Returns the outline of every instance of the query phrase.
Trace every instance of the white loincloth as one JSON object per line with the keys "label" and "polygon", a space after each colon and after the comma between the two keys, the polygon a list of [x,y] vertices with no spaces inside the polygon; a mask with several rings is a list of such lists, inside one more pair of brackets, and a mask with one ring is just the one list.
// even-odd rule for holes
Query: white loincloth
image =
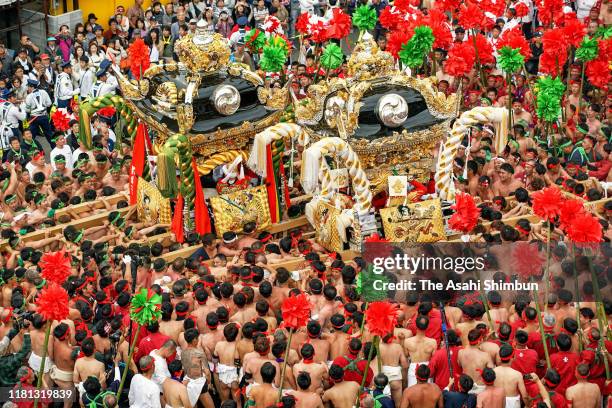
{"label": "white loincloth", "polygon": [[208,361],[208,363],[209,369],[211,373],[215,373],[215,363],[214,363],[210,361]]}
{"label": "white loincloth", "polygon": [[[28,365],[32,368],[35,373],[38,373],[40,369],[42,361],[42,358],[36,354],[32,352],[31,351],[28,361]],[[54,364],[50,359],[49,357],[45,357],[45,362],[44,373],[48,373],[50,371]]]}
{"label": "white loincloth", "polygon": [[[416,371],[418,366],[421,365],[429,365],[429,362],[420,362],[416,363],[410,363],[408,370],[408,387],[417,384]],[[430,378],[427,382],[431,383],[434,381]],[[400,372],[401,374],[401,370],[400,368]]]}
{"label": "white loincloth", "polygon": [[521,408],[521,401],[520,394],[519,395],[510,397],[506,396],[505,398],[505,408]]}
{"label": "white loincloth", "polygon": [[486,388],[486,387],[484,384],[482,385],[474,383],[473,387],[472,388],[468,393],[468,394],[472,394],[477,395],[483,392]]}
{"label": "white loincloth", "polygon": [[187,387],[187,391],[188,397],[192,406],[195,407],[197,403],[202,392],[202,388],[206,385],[206,377],[204,376],[196,379],[192,379],[186,376],[185,377],[188,381]]}
{"label": "white loincloth", "polygon": [[382,371],[384,375],[388,378],[389,382],[393,381],[402,380],[402,371],[401,366],[387,366],[383,365],[382,367]]}
{"label": "white loincloth", "polygon": [[219,380],[226,385],[230,387],[233,382],[238,382],[238,372],[236,366],[230,366],[219,363],[217,365],[217,372]]}
{"label": "white loincloth", "polygon": [[51,369],[50,372],[50,378],[55,381],[59,381],[68,382],[72,383],[73,376],[73,372],[71,371],[67,371],[59,369],[58,367],[54,365]]}
{"label": "white loincloth", "polygon": [[85,395],[86,392],[84,388],[84,382],[79,382],[81,383],[75,384],[75,385],[81,397],[84,395]]}

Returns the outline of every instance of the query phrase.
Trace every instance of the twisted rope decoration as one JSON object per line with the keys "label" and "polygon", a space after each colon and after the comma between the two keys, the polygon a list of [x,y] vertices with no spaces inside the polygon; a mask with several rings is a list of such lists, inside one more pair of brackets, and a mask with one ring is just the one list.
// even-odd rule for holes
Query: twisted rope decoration
{"label": "twisted rope decoration", "polygon": [[322,199],[329,200],[333,194],[333,184],[329,170],[324,158],[324,156],[329,155],[334,156],[343,162],[348,168],[348,172],[353,184],[355,204],[354,208],[360,214],[366,213],[371,209],[372,194],[369,188],[369,181],[357,155],[347,142],[337,137],[329,137],[320,140],[312,145],[305,151],[303,156],[302,177],[302,185],[306,193],[313,193],[317,188],[319,183],[315,180],[317,179],[321,182],[321,193]]}
{"label": "twisted rope decoration", "polygon": [[477,107],[463,113],[455,122],[449,136],[445,142],[436,166],[435,180],[437,193],[442,200],[450,201],[454,201],[455,197],[455,186],[452,178],[453,174],[453,163],[458,149],[465,135],[468,131],[469,127],[479,123],[488,122],[492,122],[496,127],[495,145],[498,152],[502,151],[506,144],[507,134],[508,112],[506,108],[484,107]]}
{"label": "twisted rope decoration", "polygon": [[[299,125],[291,123],[278,123],[255,135],[254,141],[250,156],[247,162],[247,166],[257,174],[262,177],[266,177],[266,165],[267,167],[266,150],[267,146],[274,141],[282,140],[283,141],[295,138],[302,141],[306,138],[306,132]],[[272,146],[273,154],[273,161],[285,149],[280,149],[280,145],[276,146]]]}
{"label": "twisted rope decoration", "polygon": [[225,152],[216,153],[204,160],[203,164],[198,164],[198,170],[201,176],[208,174],[215,168],[219,166],[224,164],[233,162],[235,158],[240,154],[246,163],[247,157],[247,153],[241,150],[230,150]]}

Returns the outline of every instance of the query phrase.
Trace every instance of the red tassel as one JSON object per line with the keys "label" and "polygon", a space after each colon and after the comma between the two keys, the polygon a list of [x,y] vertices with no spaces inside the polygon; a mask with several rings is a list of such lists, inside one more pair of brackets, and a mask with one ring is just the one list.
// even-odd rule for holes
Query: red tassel
{"label": "red tassel", "polygon": [[135,205],[137,201],[137,193],[138,177],[142,176],[145,162],[145,139],[147,131],[145,124],[141,122],[138,126],[136,137],[134,144],[132,161],[130,169],[130,205]]}
{"label": "red tassel", "polygon": [[173,219],[172,218],[171,229],[175,235],[177,242],[182,243],[184,242],[183,214],[184,201],[182,196],[179,192],[176,202]]}
{"label": "red tassel", "polygon": [[205,201],[200,178],[196,163],[195,158],[192,158],[192,164],[194,175],[195,199],[195,225],[196,231],[200,234],[211,233],[211,225],[207,207]]}

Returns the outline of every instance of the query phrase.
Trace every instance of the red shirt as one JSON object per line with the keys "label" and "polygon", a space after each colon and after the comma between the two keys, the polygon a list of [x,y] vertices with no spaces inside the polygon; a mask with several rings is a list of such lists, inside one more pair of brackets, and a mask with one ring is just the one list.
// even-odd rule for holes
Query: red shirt
{"label": "red shirt", "polygon": [[152,351],[161,348],[166,341],[170,340],[171,338],[159,332],[155,333],[151,333],[139,341],[138,351],[135,355],[135,361],[138,362],[141,357],[148,355]]}
{"label": "red shirt", "polygon": [[[545,359],[544,347],[541,336],[539,331],[529,333],[528,338],[527,347],[536,351],[540,360]],[[548,352],[550,356],[558,351],[556,344],[553,337],[546,336],[547,338]]]}
{"label": "red shirt", "polygon": [[[353,381],[361,384],[363,378],[363,374],[367,366],[367,360],[361,358],[356,364],[356,370],[345,370],[343,378],[344,381]],[[358,358],[353,358],[353,356],[342,356],[336,358],[332,363],[343,368],[347,367],[351,362],[356,360]],[[373,378],[373,373],[372,369],[368,367],[365,386],[368,386],[371,382]],[[351,357],[350,361],[347,357]]]}
{"label": "red shirt", "polygon": [[561,377],[561,381],[554,391],[564,395],[567,388],[577,383],[575,376],[575,370],[579,362],[579,356],[573,352],[560,351],[550,356],[551,366],[555,368]]}
{"label": "red shirt", "polygon": [[[429,363],[430,372],[430,376],[434,379],[434,383],[440,387],[440,389],[444,389],[449,384],[450,372],[448,365],[448,361],[446,347],[444,347],[436,351],[435,351]],[[453,368],[453,377],[456,381],[453,383],[457,384],[462,371],[458,363],[458,351],[464,347],[461,346],[450,346],[451,363]]]}
{"label": "red shirt", "polygon": [[[515,357],[511,364],[511,368],[515,369],[523,374],[528,374],[536,372],[537,366],[539,359],[537,352],[531,349],[515,349]],[[529,395],[532,398],[539,395],[539,389],[536,383],[531,380],[525,380],[525,385]]]}

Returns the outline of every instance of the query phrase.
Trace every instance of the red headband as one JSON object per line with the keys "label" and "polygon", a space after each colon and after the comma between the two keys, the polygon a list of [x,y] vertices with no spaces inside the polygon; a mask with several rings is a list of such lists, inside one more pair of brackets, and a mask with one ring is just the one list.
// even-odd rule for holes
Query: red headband
{"label": "red headband", "polygon": [[29,368],[27,368],[27,374],[19,378],[19,380],[21,383],[25,383],[27,381],[31,378],[31,369]]}
{"label": "red headband", "polygon": [[13,310],[15,310],[11,307],[7,309],[8,311],[8,313],[6,317],[2,319],[3,324],[4,323],[8,323],[13,315]]}
{"label": "red headband", "polygon": [[500,355],[500,360],[503,362],[507,362],[511,360],[514,356],[515,352],[514,349],[513,349],[510,355],[509,355],[505,357],[501,357]]}
{"label": "red headband", "polygon": [[529,235],[530,231],[527,230],[523,228],[518,225],[514,225],[516,226],[514,228],[518,231],[526,235]]}
{"label": "red headband", "polygon": [[141,368],[142,373],[143,372],[146,372],[150,370],[153,367],[154,363],[154,359],[151,359],[150,363],[144,367]]}
{"label": "red headband", "polygon": [[583,379],[587,379],[589,374],[588,373],[585,375],[584,376],[579,373],[578,368],[576,368],[575,372],[578,377]]}

